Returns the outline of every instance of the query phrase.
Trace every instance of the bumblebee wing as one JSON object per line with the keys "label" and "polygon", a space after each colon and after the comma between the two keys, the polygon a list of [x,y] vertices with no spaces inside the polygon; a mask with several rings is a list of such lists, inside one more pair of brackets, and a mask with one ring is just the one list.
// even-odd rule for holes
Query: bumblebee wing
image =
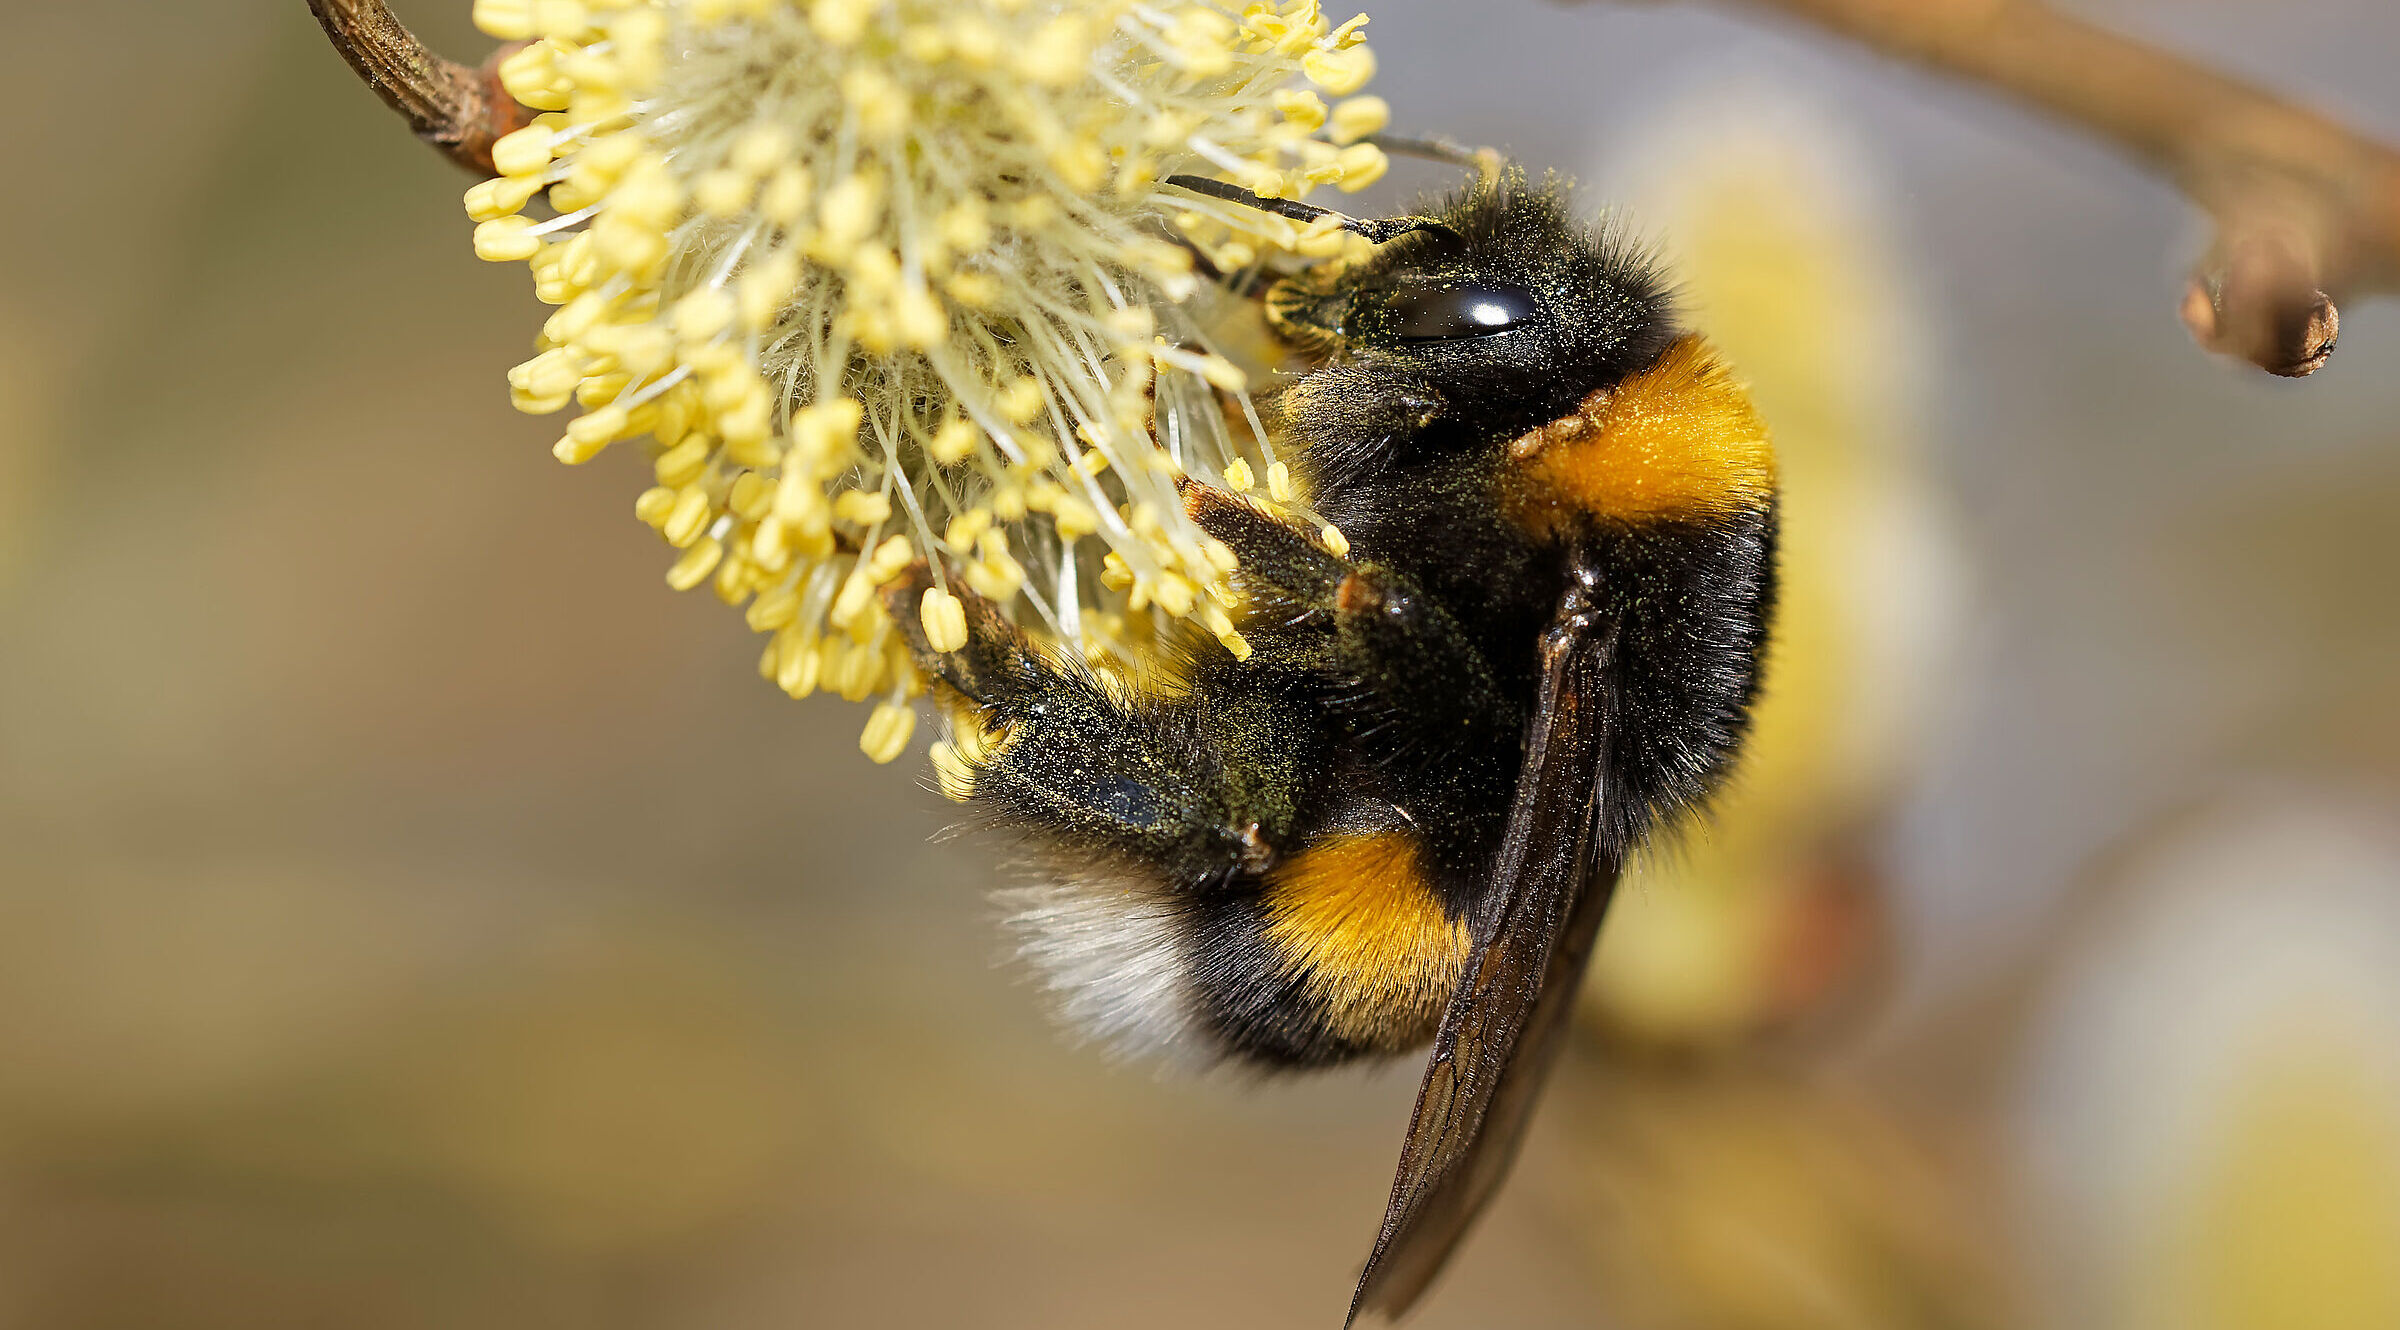
{"label": "bumblebee wing", "polygon": [[1589,582],[1578,579],[1542,639],[1541,680],[1507,828],[1487,900],[1493,903],[1473,967],[1446,1009],[1418,1097],[1378,1239],[1355,1292],[1347,1325],[1369,1310],[1396,1319],[1421,1295],[1506,1174],[1549,1070],[1563,1046],[1568,1014],[1620,867],[1600,839],[1603,772],[1612,698],[1607,676],[1614,628],[1593,610]]}

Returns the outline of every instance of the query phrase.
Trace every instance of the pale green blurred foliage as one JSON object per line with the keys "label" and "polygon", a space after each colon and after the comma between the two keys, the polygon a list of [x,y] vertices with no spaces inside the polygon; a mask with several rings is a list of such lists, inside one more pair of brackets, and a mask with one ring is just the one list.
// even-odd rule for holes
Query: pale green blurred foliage
{"label": "pale green blurred foliage", "polygon": [[[910,770],[863,763],[850,709],[789,703],[755,681],[755,643],[714,606],[668,593],[614,457],[566,472],[495,386],[538,320],[516,282],[467,258],[457,180],[356,88],[293,0],[106,0],[12,14],[0,64],[13,96],[0,298],[0,1326],[1330,1326],[1382,1205],[1415,1068],[1267,1086],[1159,1081],[1061,1043],[996,955],[989,846],[930,838],[952,814]],[[2298,1268],[2328,1330],[2378,1296],[2374,1270],[2260,1261],[2193,1285],[2194,1257],[2347,1184],[2349,1235],[2378,1233],[2373,1169],[2393,1130],[2347,1036],[2377,995],[2323,1000],[2224,1112],[2236,1126],[2181,1167],[2198,1206],[2044,1189],[2040,1148],[2085,1121],[2138,1135],[2172,1106],[2132,1044],[2097,1044],[2131,1071],[2030,1084],[2125,940],[2090,903],[2116,894],[2106,853],[2247,771],[2283,773],[2361,822],[2391,821],[2400,674],[2400,451],[2391,307],[2346,308],[2344,352],[2307,385],[2272,384],[2202,361],[2171,318],[2181,205],[2075,139],[1926,80],[1694,8],[1374,5],[1382,90],[1410,127],[1504,142],[1534,164],[1586,165],[1733,47],[1813,91],[1884,179],[1885,232],[1859,240],[1899,304],[1915,388],[1845,388],[1958,515],[1974,644],[1931,682],[1942,713],[1891,766],[1831,768],[1767,849],[1797,863],[1850,834],[1875,907],[1865,983],[1828,982],[1763,1041],[1745,1019],[1668,1055],[1587,1033],[1506,1192],[1415,1325],[1902,1328],[2098,1322],[2068,1290],[2144,1283],[2242,1314]],[[2400,30],[2380,0],[2306,7],[2114,0],[2091,11],[2400,128],[2382,64]],[[2061,1268],[2035,1241],[2100,1208],[2167,1257]],[[402,8],[447,50],[477,50],[460,5]],[[2286,1157],[2272,1147],[2307,1121],[2338,1124],[2354,1143]],[[2166,965],[2141,992],[2172,1017],[2197,989]],[[2290,853],[2240,883],[2273,894],[2315,869]],[[2335,930],[2379,928],[2374,907],[2335,905]],[[1810,802],[1844,808],[1820,840]]]}

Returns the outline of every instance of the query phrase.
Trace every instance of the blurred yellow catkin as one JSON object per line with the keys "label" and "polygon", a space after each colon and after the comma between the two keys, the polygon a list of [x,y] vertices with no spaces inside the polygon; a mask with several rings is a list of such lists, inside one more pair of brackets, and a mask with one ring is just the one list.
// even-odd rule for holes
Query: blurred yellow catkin
{"label": "blurred yellow catkin", "polygon": [[2334,1038],[2321,1022],[2309,1022],[2260,1047],[2227,1091],[2221,1119],[2196,1166],[2185,1206],[2170,1216],[2141,1275],[2147,1295],[2168,1304],[2145,1323],[2201,1330],[2369,1330],[2400,1325],[2400,1101],[2389,1068],[2358,1057],[2361,1040]]}
{"label": "blurred yellow catkin", "polygon": [[1643,232],[1661,244],[1681,285],[1689,317],[1726,351],[1774,429],[1782,473],[1781,602],[1752,744],[1710,821],[1636,867],[1613,906],[1589,992],[1594,1013],[1614,1029],[1643,1041],[1707,1044],[1773,1023],[1813,999],[1866,943],[1871,909],[1848,879],[1860,834],[1888,803],[1909,764],[1943,631],[1948,565],[1916,461],[1912,411],[1924,391],[1918,319],[1896,290],[1894,247],[1878,213],[1875,189],[1829,122],[1781,100],[1733,88],[1691,98],[1631,139],[1644,145],[1627,202]]}
{"label": "blurred yellow catkin", "polygon": [[2097,885],[2101,900],[2058,949],[2058,978],[2042,995],[2030,1037],[2019,1111],[2034,1240],[2054,1324],[2109,1330],[2359,1330],[2400,1325],[2400,842],[2392,838],[2388,799],[2315,791],[2249,790],[2216,798],[2157,827]]}
{"label": "blurred yellow catkin", "polygon": [[1916,474],[1912,420],[1924,369],[1907,351],[1924,333],[1898,288],[1899,259],[1878,214],[1873,177],[1846,152],[1838,124],[1773,89],[1724,82],[1702,87],[1627,134],[1640,155],[1627,169],[1593,174],[1632,183],[1616,190],[1682,282],[1688,317],[1727,352],[1774,430],[1782,468],[1782,600],[1753,741],[1735,780],[1708,822],[1636,866],[1613,904],[1585,1000],[1585,1016],[1607,1036],[1567,1062],[1559,1090],[1568,1161],[1556,1183],[1595,1265],[1594,1288],[1607,1323],[1656,1330],[1890,1330],[1998,1325],[1996,1283],[1971,1219],[1931,1151],[1871,1095],[1794,1061],[1739,1056],[1763,1034],[1816,1013],[1875,952],[1878,890],[1863,845],[1907,774],[1943,630],[1948,571],[1928,491]]}

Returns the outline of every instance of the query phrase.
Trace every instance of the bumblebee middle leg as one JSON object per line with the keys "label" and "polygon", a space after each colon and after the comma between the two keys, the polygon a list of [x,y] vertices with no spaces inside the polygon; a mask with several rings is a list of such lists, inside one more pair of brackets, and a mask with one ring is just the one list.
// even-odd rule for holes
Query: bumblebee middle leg
{"label": "bumblebee middle leg", "polygon": [[1395,570],[1336,556],[1301,532],[1234,495],[1187,480],[1182,491],[1186,510],[1200,528],[1228,544],[1240,561],[1237,577],[1264,609],[1283,607],[1296,624],[1318,618],[1330,627],[1317,664],[1358,680],[1371,706],[1408,716],[1410,733],[1442,755],[1483,746],[1509,732],[1512,715],[1482,651],[1454,618],[1410,579]]}

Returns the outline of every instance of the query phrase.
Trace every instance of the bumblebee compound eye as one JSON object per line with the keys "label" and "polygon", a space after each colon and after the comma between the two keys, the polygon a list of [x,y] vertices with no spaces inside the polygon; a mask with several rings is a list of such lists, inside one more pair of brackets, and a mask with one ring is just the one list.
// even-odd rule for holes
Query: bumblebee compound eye
{"label": "bumblebee compound eye", "polygon": [[1535,294],[1523,288],[1473,281],[1448,281],[1396,288],[1381,300],[1378,320],[1386,336],[1398,342],[1426,342],[1475,338],[1513,331],[1537,319],[1543,311]]}

